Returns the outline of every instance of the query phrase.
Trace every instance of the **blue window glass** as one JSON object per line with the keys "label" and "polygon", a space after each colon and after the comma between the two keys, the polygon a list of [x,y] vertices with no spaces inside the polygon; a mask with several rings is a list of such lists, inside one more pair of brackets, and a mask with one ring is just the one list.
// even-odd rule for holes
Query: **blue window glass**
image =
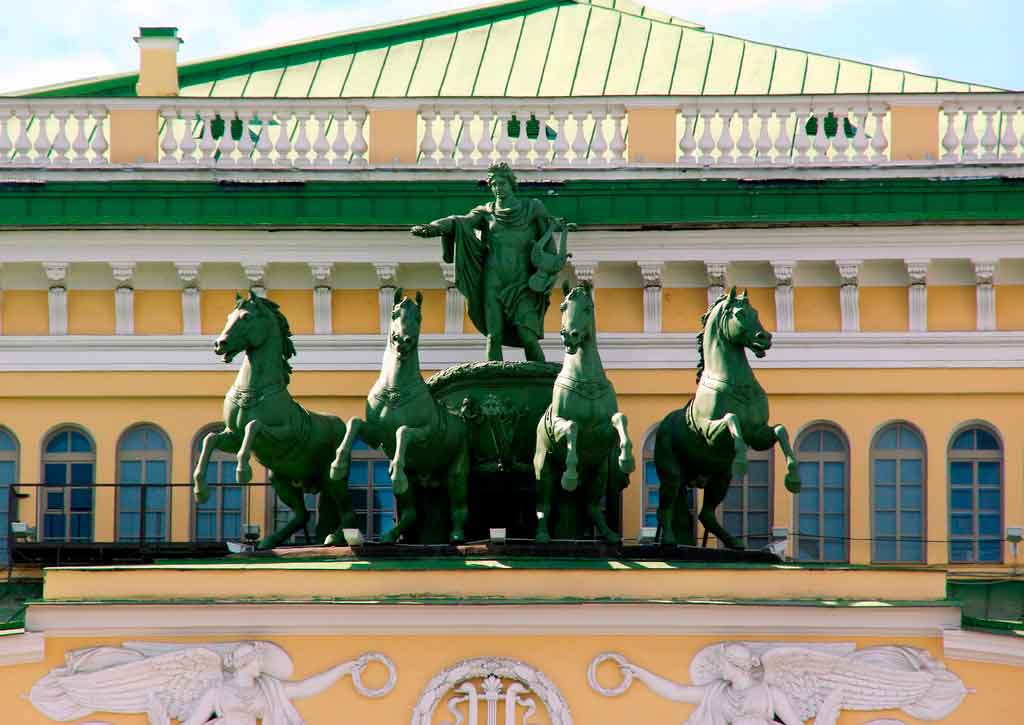
{"label": "blue window glass", "polygon": [[998,437],[993,431],[978,426],[969,428],[956,435],[948,453],[949,465],[950,544],[949,549],[950,562],[959,563],[998,563],[1002,561],[1003,553],[1002,539],[1004,530],[1003,509],[1003,456]]}
{"label": "blue window glass", "polygon": [[[157,541],[167,538],[169,465],[169,445],[166,435],[157,427],[150,425],[139,425],[128,429],[119,440],[118,455],[119,494],[118,499],[118,538],[122,541]],[[131,487],[126,490],[122,488],[128,483]]]}
{"label": "blue window glass", "polygon": [[843,436],[830,425],[818,425],[804,432],[797,441],[798,468],[802,483],[801,492],[795,497],[797,518],[796,547],[798,558],[807,561],[846,561],[848,557],[848,491],[849,452]]}
{"label": "blue window glass", "polygon": [[[206,468],[206,479],[210,489],[210,497],[202,504],[194,504],[194,515],[193,535],[196,541],[239,541],[242,537],[245,509],[245,487],[237,485],[236,460],[235,455],[218,449],[212,453]],[[197,460],[200,454],[203,440],[208,433],[223,431],[223,424],[214,424],[203,429],[195,436],[193,446],[193,461]],[[156,476],[165,472],[158,468],[153,471]],[[273,501],[277,501],[276,496],[272,496]]]}
{"label": "blue window glass", "polygon": [[745,476],[732,481],[723,504],[719,507],[719,516],[728,531],[742,542],[746,549],[761,549],[770,542],[771,520],[772,451],[761,451],[749,450],[748,455],[748,468]]}
{"label": "blue window glass", "polygon": [[924,517],[922,495],[924,483],[924,444],[920,433],[906,423],[894,423],[888,425],[877,433],[872,445],[872,453],[873,561],[884,563],[907,562],[924,563]]}
{"label": "blue window glass", "polygon": [[371,449],[362,439],[357,439],[353,449],[349,478],[349,489],[353,508],[359,521],[359,525],[365,536],[374,540],[393,528],[396,509],[396,504],[389,473],[389,462],[382,450]]}
{"label": "blue window glass", "polygon": [[42,540],[83,541],[92,541],[94,508],[93,487],[95,480],[95,453],[91,440],[79,430],[67,428],[56,431],[47,439],[43,447],[42,473],[43,483],[49,487],[44,490]]}

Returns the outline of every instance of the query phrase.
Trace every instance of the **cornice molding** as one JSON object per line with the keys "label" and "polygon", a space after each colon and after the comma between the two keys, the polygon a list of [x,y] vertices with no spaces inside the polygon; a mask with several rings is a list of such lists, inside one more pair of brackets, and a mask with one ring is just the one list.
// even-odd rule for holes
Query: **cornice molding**
{"label": "cornice molding", "polygon": [[19,631],[12,633],[0,635],[0,666],[14,665],[40,662],[44,659],[45,649],[45,638],[41,633]]}
{"label": "cornice molding", "polygon": [[1024,637],[1014,634],[998,635],[959,629],[951,629],[943,632],[944,657],[948,659],[1011,665],[1024,668]]}

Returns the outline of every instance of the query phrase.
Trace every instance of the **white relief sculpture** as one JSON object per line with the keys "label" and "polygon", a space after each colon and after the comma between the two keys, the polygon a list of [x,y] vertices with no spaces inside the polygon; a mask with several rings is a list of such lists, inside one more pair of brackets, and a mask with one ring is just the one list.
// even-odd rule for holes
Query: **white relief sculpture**
{"label": "white relief sculpture", "polygon": [[[573,725],[569,707],[558,689],[543,673],[522,662],[510,659],[485,657],[463,661],[441,672],[430,681],[421,694],[413,713],[411,725],[432,725],[436,712],[447,713],[451,719],[443,722],[447,725],[539,725],[532,717],[541,707],[546,712],[550,725]],[[481,706],[486,710],[486,721],[480,722]]]}
{"label": "white relief sculpture", "polygon": [[[863,711],[897,709],[918,720],[940,721],[954,711],[968,692],[959,678],[922,649],[898,646],[880,646],[856,650],[817,645],[789,645],[778,643],[739,642],[714,644],[701,650],[690,664],[691,685],[677,683],[652,673],[614,653],[604,653],[592,660],[587,677],[592,689],[608,697],[622,695],[636,678],[662,698],[698,705],[684,725],[802,725],[813,717],[814,725],[835,725],[842,710]],[[597,667],[606,660],[617,664],[623,681],[613,688],[604,688],[597,680]]]}
{"label": "white relief sculpture", "polygon": [[[64,666],[54,669],[34,685],[28,697],[37,709],[52,720],[67,722],[100,712],[146,714],[150,725],[170,725],[173,719],[185,725],[258,725],[302,725],[306,723],[290,701],[320,694],[346,675],[351,675],[355,689],[366,697],[381,697],[392,691],[397,678],[392,660],[378,653],[369,653],[302,680],[290,680],[294,661],[280,646],[263,640],[208,644],[172,644],[145,642],[126,642],[120,647],[103,646],[67,652]],[[362,683],[362,672],[374,661],[388,670],[387,683],[371,690]]]}

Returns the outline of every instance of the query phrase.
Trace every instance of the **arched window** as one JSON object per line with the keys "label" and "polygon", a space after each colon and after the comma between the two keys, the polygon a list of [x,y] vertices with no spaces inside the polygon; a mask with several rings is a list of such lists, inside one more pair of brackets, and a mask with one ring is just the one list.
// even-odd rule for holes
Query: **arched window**
{"label": "arched window", "polygon": [[130,428],[122,435],[117,447],[117,536],[119,541],[129,542],[148,541],[162,541],[168,539],[168,518],[170,471],[170,445],[167,436],[154,425],[138,425]]}
{"label": "arched window", "polygon": [[719,518],[728,532],[740,540],[747,549],[760,549],[770,544],[772,523],[772,495],[773,465],[772,450],[758,451],[752,449],[748,450],[748,467],[746,475],[740,479],[733,479],[725,499],[719,508]]}
{"label": "arched window", "polygon": [[[234,454],[217,449],[211,454],[206,471],[206,480],[210,490],[210,497],[205,503],[199,504],[194,503],[194,540],[199,541],[239,541],[242,537],[242,530],[245,487],[237,484],[236,472],[237,460]],[[225,427],[220,423],[207,426],[196,435],[193,444],[193,468],[199,458],[204,437],[211,432],[220,432]]]}
{"label": "arched window", "polygon": [[874,562],[925,562],[925,533],[924,494],[926,489],[924,440],[918,430],[906,423],[893,423],[880,430],[873,439],[871,451],[872,500],[872,557]]}
{"label": "arched window", "polygon": [[1002,562],[1003,516],[1003,460],[1000,442],[992,430],[981,426],[972,426],[955,435],[949,450],[950,518],[950,561],[954,563],[998,563]]}
{"label": "arched window", "polygon": [[797,441],[796,449],[802,488],[796,497],[797,519],[796,545],[799,561],[845,562],[848,558],[848,506],[849,450],[846,441],[837,428],[825,423],[813,426],[801,434]]}
{"label": "arched window", "polygon": [[389,472],[389,461],[384,453],[377,449],[372,449],[359,438],[353,446],[349,478],[349,488],[353,508],[363,532],[368,539],[376,539],[394,527],[396,515],[396,505]]}
{"label": "arched window", "polygon": [[[643,465],[642,475],[644,496],[642,526],[647,527],[659,527],[658,512],[660,500],[660,482],[654,460],[654,454],[657,426],[646,437],[642,451]],[[697,513],[696,506],[697,498],[693,488],[688,488],[684,490],[687,497],[687,507],[690,512],[691,520],[695,522]]]}
{"label": "arched window", "polygon": [[12,432],[0,427],[0,524],[2,535],[0,539],[0,564],[7,565],[9,557],[10,518],[12,514],[11,487],[17,483],[19,446]]}
{"label": "arched window", "polygon": [[40,539],[46,541],[87,542],[92,540],[94,516],[95,448],[90,438],[78,428],[62,427],[51,434],[44,442],[42,462],[43,483],[42,510],[43,527]]}

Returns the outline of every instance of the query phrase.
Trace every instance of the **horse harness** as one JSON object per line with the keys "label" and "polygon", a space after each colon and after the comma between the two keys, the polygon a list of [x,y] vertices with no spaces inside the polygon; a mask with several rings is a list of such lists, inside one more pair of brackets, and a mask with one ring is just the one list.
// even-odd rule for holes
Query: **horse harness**
{"label": "horse harness", "polygon": [[561,372],[555,379],[554,385],[576,394],[588,400],[595,400],[599,399],[608,393],[611,389],[611,382],[606,378],[599,380],[581,380]]}
{"label": "horse harness", "polygon": [[754,400],[759,394],[763,395],[763,391],[757,383],[751,384],[736,384],[720,378],[716,378],[705,371],[700,380],[700,385],[711,390],[728,395],[743,404],[748,404]]}
{"label": "horse harness", "polygon": [[231,387],[225,397],[232,401],[238,408],[243,409],[254,407],[277,394],[286,391],[286,386],[283,382],[270,385],[266,387],[255,390],[252,389]]}
{"label": "horse harness", "polygon": [[425,386],[415,385],[410,388],[397,386],[393,387],[385,387],[375,391],[371,390],[368,396],[371,400],[381,403],[390,408],[400,408],[419,398],[425,393],[429,393],[429,387]]}

